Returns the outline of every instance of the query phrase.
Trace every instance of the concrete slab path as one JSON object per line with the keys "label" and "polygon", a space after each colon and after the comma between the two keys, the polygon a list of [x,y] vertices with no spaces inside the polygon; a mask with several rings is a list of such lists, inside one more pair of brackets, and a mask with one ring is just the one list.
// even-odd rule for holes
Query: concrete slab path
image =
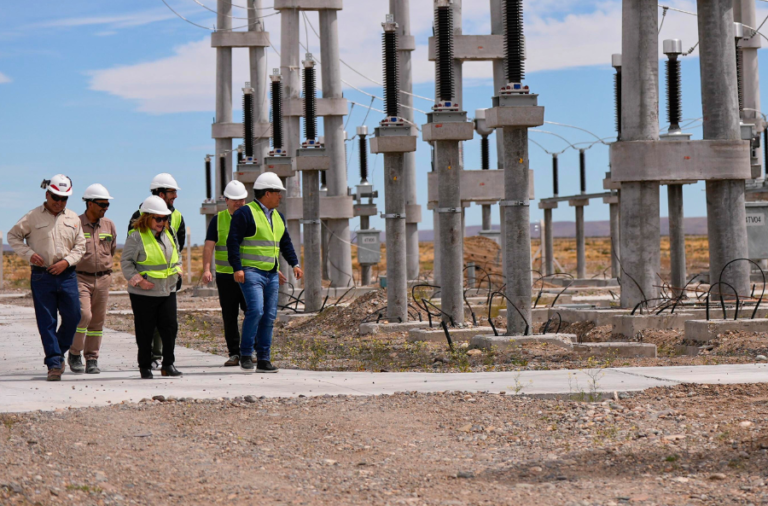
{"label": "concrete slab path", "polygon": [[[333,395],[375,395],[406,391],[435,392],[448,390],[505,392],[509,394],[547,395],[591,393],[589,371],[540,371],[452,374],[408,373],[319,372],[284,369],[273,375],[245,373],[236,368],[222,368],[224,358],[184,348],[177,348],[177,366],[185,375],[179,379],[162,378],[158,374],[154,380],[140,380],[136,364],[136,347],[133,335],[105,330],[101,361],[101,375],[75,375],[67,370],[61,382],[51,383],[45,381],[46,371],[43,361],[43,353],[32,308],[0,305],[0,412],[15,412],[101,406],[128,401],[134,402],[157,395],[198,398],[234,397],[247,395],[277,397]],[[662,367],[606,369],[597,371],[597,390],[604,393],[639,391],[647,388],[692,382],[709,384],[768,383],[768,364],[686,367]]]}

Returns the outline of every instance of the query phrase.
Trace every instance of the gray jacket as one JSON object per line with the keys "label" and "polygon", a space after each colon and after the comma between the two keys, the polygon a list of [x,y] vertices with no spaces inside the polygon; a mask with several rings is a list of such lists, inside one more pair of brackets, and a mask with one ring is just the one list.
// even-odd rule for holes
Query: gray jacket
{"label": "gray jacket", "polygon": [[[126,280],[130,281],[135,275],[139,273],[141,268],[137,263],[147,259],[140,233],[136,232],[129,235],[123,248],[121,263],[121,269]],[[145,290],[138,286],[134,287],[129,284],[127,288],[128,292],[133,294],[156,297],[161,297],[168,296],[176,291],[177,284],[179,276],[175,274],[165,279],[159,279],[149,278],[148,280],[156,285],[150,290]],[[158,242],[163,252],[166,259],[170,259],[173,251],[173,246],[168,239],[167,235],[164,233],[159,236]],[[181,265],[181,254],[179,251],[179,261],[176,265]]]}

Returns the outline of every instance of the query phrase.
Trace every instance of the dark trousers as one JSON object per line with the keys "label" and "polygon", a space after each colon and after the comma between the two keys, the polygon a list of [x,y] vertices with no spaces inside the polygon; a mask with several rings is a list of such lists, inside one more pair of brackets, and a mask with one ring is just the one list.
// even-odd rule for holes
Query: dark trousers
{"label": "dark trousers", "polygon": [[224,333],[229,355],[231,356],[240,354],[240,335],[238,323],[239,310],[246,311],[246,306],[245,299],[238,283],[234,281],[233,275],[228,275],[216,274],[216,280],[224,327]]}
{"label": "dark trousers", "polygon": [[135,331],[138,348],[138,363],[140,368],[150,368],[152,361],[152,347],[153,335],[156,328],[161,337],[163,346],[162,366],[168,366],[173,365],[175,361],[174,351],[176,338],[178,330],[176,292],[164,297],[157,297],[138,295],[130,293],[130,299],[134,317]]}
{"label": "dark trousers", "polygon": [[[31,275],[31,287],[38,329],[40,334],[45,354],[45,363],[49,368],[58,368],[63,364],[64,354],[68,351],[72,344],[80,318],[80,305],[77,276],[74,267],[70,267],[56,277],[42,268],[33,268]],[[61,314],[61,325],[57,328],[57,314]]]}

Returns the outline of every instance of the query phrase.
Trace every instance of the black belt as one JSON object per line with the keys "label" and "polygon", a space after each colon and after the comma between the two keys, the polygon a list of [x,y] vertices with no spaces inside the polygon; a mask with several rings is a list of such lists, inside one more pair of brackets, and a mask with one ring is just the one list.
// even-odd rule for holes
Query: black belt
{"label": "black belt", "polygon": [[[43,267],[32,265],[31,264],[31,268],[33,272],[48,272],[48,268],[47,267]],[[75,267],[69,267],[63,271],[62,272],[62,273],[70,271],[74,271]]]}
{"label": "black belt", "polygon": [[105,270],[107,271],[102,271],[94,273],[85,272],[81,271],[77,271],[77,274],[91,276],[99,277],[112,274],[112,270]]}

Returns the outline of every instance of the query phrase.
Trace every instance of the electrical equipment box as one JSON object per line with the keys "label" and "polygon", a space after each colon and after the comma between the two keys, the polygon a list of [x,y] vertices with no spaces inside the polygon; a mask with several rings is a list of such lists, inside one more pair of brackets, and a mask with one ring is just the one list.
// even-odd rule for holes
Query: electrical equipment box
{"label": "electrical equipment box", "polygon": [[757,260],[768,259],[768,202],[746,202],[746,213],[748,244],[748,255],[750,259]]}
{"label": "electrical equipment box", "polygon": [[373,265],[378,264],[381,260],[380,235],[380,231],[374,229],[358,230],[357,232],[358,260],[361,265]]}

